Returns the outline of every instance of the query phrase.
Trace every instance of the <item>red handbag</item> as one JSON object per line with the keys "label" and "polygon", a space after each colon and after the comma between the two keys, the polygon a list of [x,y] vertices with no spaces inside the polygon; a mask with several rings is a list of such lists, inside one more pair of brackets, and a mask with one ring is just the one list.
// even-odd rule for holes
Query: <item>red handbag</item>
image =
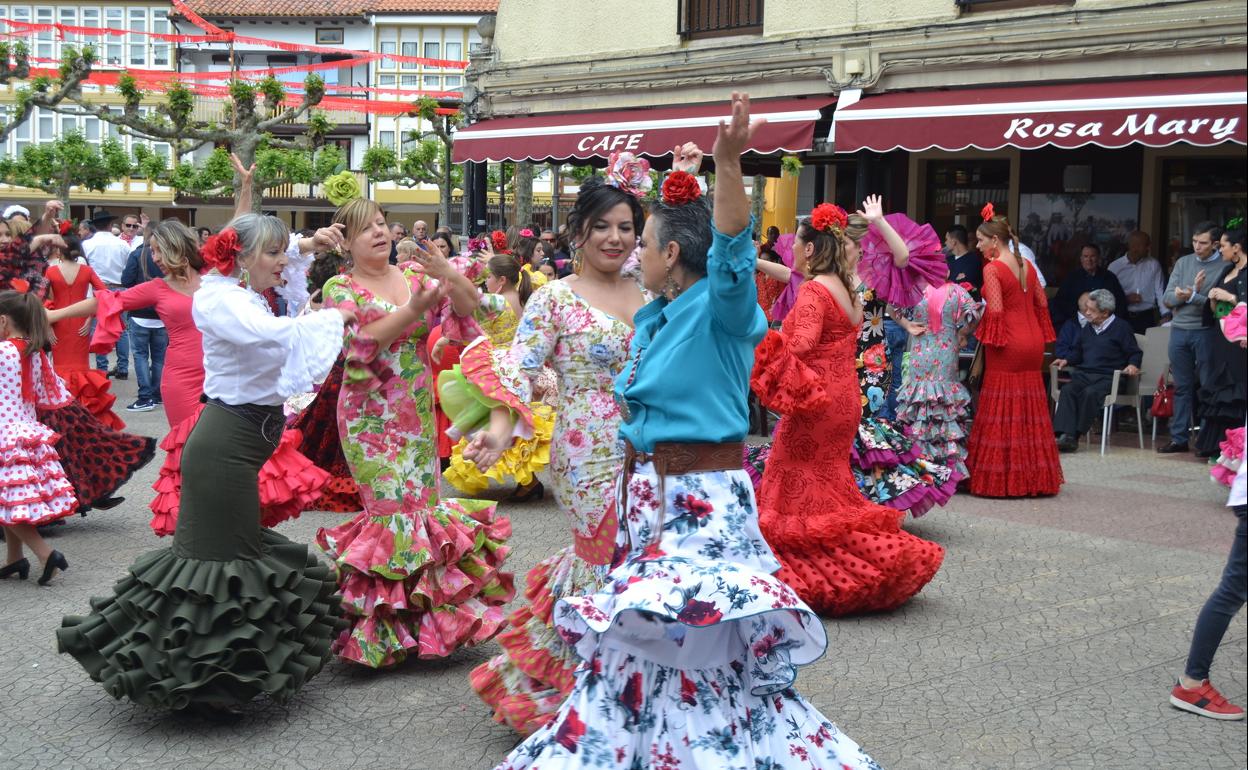
{"label": "red handbag", "polygon": [[1173,416],[1175,388],[1173,384],[1167,382],[1168,371],[1159,378],[1153,397],[1150,413],[1154,418],[1168,418]]}

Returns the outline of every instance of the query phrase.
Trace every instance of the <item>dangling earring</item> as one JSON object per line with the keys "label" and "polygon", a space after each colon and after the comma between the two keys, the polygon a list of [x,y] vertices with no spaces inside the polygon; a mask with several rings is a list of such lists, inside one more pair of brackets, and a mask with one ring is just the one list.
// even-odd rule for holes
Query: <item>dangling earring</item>
{"label": "dangling earring", "polygon": [[251,289],[248,270],[246,268],[242,268],[240,284],[241,285],[249,289]]}
{"label": "dangling earring", "polygon": [[575,274],[580,275],[583,265],[583,253],[581,247],[574,247],[574,253],[572,259],[572,269]]}
{"label": "dangling earring", "polygon": [[672,277],[672,266],[668,265],[666,269],[665,278],[662,291],[663,295],[670,301],[675,300],[680,294],[682,290],[678,283]]}

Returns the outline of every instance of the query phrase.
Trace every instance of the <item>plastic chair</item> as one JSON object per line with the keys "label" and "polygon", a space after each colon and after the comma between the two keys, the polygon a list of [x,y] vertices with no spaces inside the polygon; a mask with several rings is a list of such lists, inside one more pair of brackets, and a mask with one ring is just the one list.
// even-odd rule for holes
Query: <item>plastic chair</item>
{"label": "plastic chair", "polygon": [[[1169,342],[1172,330],[1167,326],[1147,328],[1142,347],[1143,353],[1143,362],[1142,367],[1151,375],[1151,382],[1155,383],[1158,376],[1164,373],[1169,380]],[[1152,418],[1151,442],[1156,443],[1158,419]],[[1142,380],[1142,382],[1150,382],[1150,380]]]}
{"label": "plastic chair", "polygon": [[[1142,425],[1141,398],[1139,390],[1140,384],[1148,375],[1147,354],[1142,362],[1140,374],[1133,377],[1125,376],[1120,368],[1113,371],[1111,383],[1111,390],[1104,398],[1102,411],[1100,455],[1105,455],[1107,448],[1109,435],[1112,431],[1114,409],[1119,406],[1134,407],[1136,414],[1137,431],[1140,449],[1144,449],[1144,439]],[[1059,397],[1058,368],[1050,366],[1050,384],[1055,409]],[[1136,334],[1137,345],[1143,349],[1145,341],[1144,336]],[[1087,442],[1090,447],[1092,441],[1092,431],[1088,430]],[[1076,367],[1067,367],[1065,371],[1074,372]]]}

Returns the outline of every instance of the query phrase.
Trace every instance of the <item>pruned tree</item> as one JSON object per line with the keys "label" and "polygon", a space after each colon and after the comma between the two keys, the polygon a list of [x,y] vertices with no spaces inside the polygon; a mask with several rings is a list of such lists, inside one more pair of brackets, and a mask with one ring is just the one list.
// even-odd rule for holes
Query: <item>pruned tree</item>
{"label": "pruned tree", "polygon": [[[92,95],[83,94],[80,86],[93,59],[82,55],[64,61],[56,79],[43,91],[32,91],[27,104],[70,115],[92,116],[117,126],[122,134],[171,144],[173,163],[145,149],[136,149],[136,163],[146,177],[184,192],[211,195],[232,191],[237,201],[239,177],[229,162],[229,153],[237,155],[245,166],[257,165],[252,181],[253,207],[259,210],[265,190],[292,182],[313,184],[346,166],[340,150],[325,146],[324,139],[333,126],[323,112],[315,109],[325,96],[324,81],[314,73],[306,77],[302,98],[292,105],[282,83],[272,76],[256,84],[237,80],[228,83],[229,98],[219,119],[203,120],[195,115],[195,96],[184,84],[172,84],[156,104],[144,104],[151,97],[134,78],[123,74],[115,88],[122,98],[120,110]],[[216,148],[205,164],[195,164],[183,159],[187,154],[207,145]],[[293,136],[274,137],[273,129],[280,124],[294,124],[306,118],[301,133]],[[63,89],[66,95],[58,102],[54,97]]]}
{"label": "pruned tree", "polygon": [[532,163],[528,161],[522,161],[516,164],[516,173],[514,182],[516,211],[516,224],[522,226],[529,225],[532,221],[534,168]]}
{"label": "pruned tree", "polygon": [[454,129],[461,121],[461,114],[438,114],[440,104],[432,98],[424,97],[416,103],[411,116],[421,118],[421,127],[409,132],[403,139],[402,159],[395,148],[378,145],[371,146],[364,155],[362,169],[371,182],[393,182],[404,187],[413,187],[423,184],[436,185],[439,189],[439,217],[442,222],[449,221],[452,191],[462,184],[462,169],[449,162]]}
{"label": "pruned tree", "polygon": [[27,146],[18,159],[6,157],[0,159],[0,182],[41,190],[68,205],[72,188],[78,187],[103,193],[112,182],[130,176],[134,167],[124,147],[114,139],[104,140],[98,147],[87,141],[81,132],[70,132],[51,142]]}
{"label": "pruned tree", "polygon": [[[60,104],[73,93],[80,92],[81,85],[90,76],[95,60],[95,53],[89,46],[80,50],[68,45],[63,51],[63,55],[56,79],[40,76],[17,90],[16,97],[11,113],[6,120],[0,122],[0,142],[29,118],[34,105],[52,107]],[[28,46],[21,42],[12,45],[0,42],[0,86],[29,80],[31,71]]]}

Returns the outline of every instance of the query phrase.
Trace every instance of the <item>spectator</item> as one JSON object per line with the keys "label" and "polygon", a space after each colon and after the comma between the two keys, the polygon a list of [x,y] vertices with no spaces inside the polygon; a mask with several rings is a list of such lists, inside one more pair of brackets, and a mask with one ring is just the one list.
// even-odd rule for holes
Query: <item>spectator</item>
{"label": "spectator", "polygon": [[1138,376],[1142,355],[1133,331],[1127,323],[1118,321],[1114,313],[1116,307],[1114,295],[1107,288],[1090,291],[1085,309],[1088,321],[1081,330],[1069,358],[1056,358],[1051,365],[1061,370],[1069,364],[1077,367],[1069,384],[1062,388],[1053,424],[1060,452],[1077,452],[1079,438],[1089,430],[1111,389],[1113,372],[1119,368],[1126,377]]}
{"label": "spectator", "polygon": [[459,244],[458,239],[451,228],[448,226],[441,226],[435,232],[434,237],[435,239],[443,235],[447,244],[449,244],[450,250],[448,257],[460,254]]}
{"label": "spectator", "polygon": [[964,226],[955,224],[945,233],[945,243],[950,281],[957,284],[969,283],[978,293],[983,283],[981,257],[969,247],[969,234]]}
{"label": "spectator", "polygon": [[120,227],[120,232],[119,236],[124,243],[132,250],[141,246],[143,242],[143,237],[142,230],[147,227],[146,216],[141,217],[133,214],[128,214],[123,216]]}
{"label": "spectator", "polygon": [[1080,257],[1080,267],[1064,280],[1057,294],[1050,303],[1050,313],[1054,328],[1059,328],[1068,320],[1076,316],[1078,296],[1099,289],[1107,289],[1113,294],[1116,307],[1124,308],[1128,306],[1127,299],[1120,283],[1115,275],[1101,265],[1101,248],[1092,242],[1082,246]]}
{"label": "spectator", "polygon": [[7,222],[17,218],[29,223],[30,212],[27,208],[19,204],[13,204],[8,206],[4,209],[2,219]]}
{"label": "spectator", "polygon": [[1180,257],[1171,273],[1163,299],[1164,305],[1171,310],[1173,318],[1168,350],[1171,374],[1175,386],[1173,414],[1169,423],[1170,441],[1156,450],[1162,454],[1189,452],[1190,429],[1195,411],[1194,398],[1203,368],[1207,365],[1212,343],[1211,328],[1207,322],[1204,307],[1208,299],[1204,291],[1211,286],[1212,279],[1219,266],[1218,242],[1222,232],[1214,223],[1206,221],[1195,225],[1192,238],[1193,253]]}
{"label": "spectator", "polygon": [[450,234],[442,231],[436,231],[430,240],[431,243],[440,250],[442,256],[448,259],[456,255],[455,248]]}
{"label": "spectator", "polygon": [[[125,408],[130,412],[150,412],[163,403],[160,388],[168,340],[167,332],[154,307],[148,307],[129,311],[126,329],[134,359],[134,367],[138,384],[137,400]],[[140,245],[130,253],[121,281],[123,287],[130,288],[165,275],[152,258],[150,244],[151,226],[138,238]]]}
{"label": "spectator", "polygon": [[402,223],[394,222],[389,225],[392,241],[397,242],[407,237],[407,229]]}
{"label": "spectator", "polygon": [[1079,338],[1081,331],[1088,321],[1087,304],[1090,294],[1084,293],[1079,296],[1078,300],[1076,317],[1069,320],[1059,329],[1054,349],[1054,358],[1059,359],[1069,359]]}
{"label": "spectator", "polygon": [[[1128,235],[1126,254],[1112,262],[1108,268],[1116,277],[1126,293],[1128,303],[1125,316],[1136,333],[1143,334],[1149,328],[1165,322],[1164,300],[1165,282],[1160,262],[1150,255],[1151,239],[1147,233],[1137,230]],[[1159,309],[1163,317],[1159,319]]]}
{"label": "spectator", "polygon": [[411,235],[418,243],[424,240],[428,237],[428,224],[422,220],[417,220],[413,225],[411,232]]}
{"label": "spectator", "polygon": [[[106,210],[98,210],[86,224],[87,237],[83,239],[83,247],[88,263],[110,290],[122,290],[122,275],[132,249],[122,239],[109,231],[109,226],[117,217]],[[129,368],[129,337],[128,329],[121,334],[116,344],[117,363],[113,369],[109,370],[108,355],[96,354],[96,368],[119,380],[127,380]]]}
{"label": "spectator", "polygon": [[1248,243],[1242,225],[1226,229],[1221,236],[1220,246],[1221,264],[1210,268],[1205,293],[1209,300],[1203,309],[1203,322],[1210,327],[1208,360],[1201,370],[1199,394],[1201,429],[1192,446],[1196,456],[1205,459],[1216,457],[1228,430],[1244,424],[1248,393],[1248,360],[1244,348],[1221,333],[1219,319],[1248,298]]}
{"label": "spectator", "polygon": [[213,233],[211,229],[207,227],[199,227],[196,231],[198,236],[199,246],[203,246],[207,240]]}
{"label": "spectator", "polygon": [[556,243],[557,239],[555,233],[552,229],[543,229],[540,234],[540,240],[545,244],[550,247],[550,252],[553,253],[556,251]]}

